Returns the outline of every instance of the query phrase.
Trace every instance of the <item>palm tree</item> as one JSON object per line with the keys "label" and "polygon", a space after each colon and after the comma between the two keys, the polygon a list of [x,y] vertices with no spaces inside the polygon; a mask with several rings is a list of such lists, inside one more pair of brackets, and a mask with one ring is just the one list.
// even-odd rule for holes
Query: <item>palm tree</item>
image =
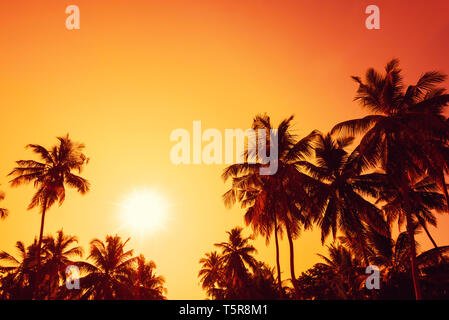
{"label": "palm tree", "polygon": [[319,210],[315,217],[321,229],[321,239],[323,244],[331,232],[335,241],[338,231],[341,231],[361,248],[361,253],[366,265],[369,265],[368,257],[364,235],[364,231],[367,225],[371,225],[380,230],[386,227],[380,211],[375,205],[365,199],[362,195],[377,195],[376,187],[368,177],[360,173],[365,167],[357,149],[350,154],[345,150],[353,141],[352,136],[340,139],[335,139],[329,134],[325,135],[319,134],[315,148],[316,165],[306,161],[301,164],[305,169],[316,181],[317,187],[314,191],[314,199]]}
{"label": "palm tree", "polygon": [[16,248],[19,253],[19,258],[16,258],[12,255],[4,251],[0,251],[0,261],[6,262],[6,265],[0,266],[0,272],[5,275],[0,279],[2,298],[5,299],[28,299],[32,298],[31,286],[36,273],[36,257],[37,241],[35,240],[33,244],[27,247],[26,247],[24,243],[20,241],[16,242]]}
{"label": "palm tree", "polygon": [[443,140],[447,137],[448,127],[442,111],[449,101],[449,95],[445,94],[443,89],[435,87],[445,80],[445,76],[438,72],[428,72],[421,76],[417,83],[404,89],[401,72],[398,60],[394,59],[385,66],[385,76],[372,69],[368,69],[364,82],[360,77],[353,77],[359,86],[355,100],[359,101],[365,107],[373,113],[363,118],[343,122],[338,124],[333,128],[333,132],[344,130],[351,135],[365,133],[358,148],[365,161],[374,167],[378,165],[388,174],[401,192],[406,219],[407,230],[411,244],[410,259],[416,299],[421,299],[421,294],[417,277],[416,258],[416,251],[412,226],[412,208],[407,190],[411,180],[435,168],[434,160],[429,156],[432,142]]}
{"label": "palm tree", "polygon": [[89,160],[83,153],[84,145],[79,143],[73,142],[68,135],[64,137],[58,137],[59,144],[49,149],[39,145],[31,144],[27,146],[33,150],[41,158],[41,162],[33,160],[20,160],[16,162],[18,166],[8,175],[15,176],[10,182],[13,187],[32,182],[37,189],[28,207],[29,210],[37,206],[41,208],[41,221],[37,252],[37,260],[38,270],[40,267],[40,254],[44,229],[45,215],[48,209],[58,200],[60,205],[65,201],[65,187],[66,185],[75,189],[82,194],[89,192],[89,182],[80,176],[71,173],[75,170],[80,173]]}
{"label": "palm tree", "polygon": [[[232,188],[222,196],[226,205],[231,206],[237,201],[241,202],[243,208],[247,208],[245,215],[245,223],[252,226],[254,233],[263,235],[268,243],[272,232],[274,232],[276,249],[276,260],[279,291],[282,293],[278,235],[285,229],[289,243],[291,280],[296,292],[298,288],[295,283],[294,255],[293,240],[299,236],[301,225],[305,228],[309,227],[308,213],[311,202],[307,190],[307,183],[313,181],[298,170],[298,163],[305,161],[312,151],[312,143],[318,133],[314,130],[307,136],[298,141],[296,136],[291,131],[291,124],[293,115],[280,123],[277,129],[276,137],[278,141],[278,171],[272,175],[260,175],[260,168],[265,165],[258,163],[242,163],[234,164],[225,169],[222,176],[225,181],[232,177]],[[265,131],[266,135],[257,139],[266,139],[270,145],[272,136],[271,132],[273,128],[268,115],[259,115],[254,118],[252,129]],[[253,157],[257,154],[257,145],[248,145],[245,156]]]}
{"label": "palm tree", "polygon": [[337,296],[341,299],[357,299],[362,297],[360,290],[364,278],[363,274],[364,268],[360,260],[356,257],[353,254],[349,249],[340,244],[332,244],[328,246],[328,253],[329,257],[319,254],[318,254],[324,261],[323,265],[325,268],[328,278],[331,282],[330,284]]}
{"label": "palm tree", "polygon": [[199,262],[202,266],[198,274],[203,289],[206,290],[207,296],[213,299],[218,299],[223,298],[223,276],[222,259],[220,255],[215,251],[208,253],[206,253],[205,257],[201,258]]}
{"label": "palm tree", "polygon": [[[432,177],[427,176],[423,178],[411,180],[407,189],[408,198],[413,209],[412,216],[413,221],[416,221],[424,230],[436,249],[438,246],[428,230],[427,225],[437,226],[437,220],[433,212],[443,212],[447,210],[445,202],[445,198],[439,191],[439,186]],[[377,203],[382,203],[382,210],[390,225],[397,220],[399,226],[402,226],[406,220],[401,191],[396,188],[393,182],[389,181],[390,176],[382,173],[373,173],[365,176],[370,176],[373,181],[375,180],[380,187],[380,191],[377,198]]]}
{"label": "palm tree", "polygon": [[223,274],[227,283],[229,283],[228,287],[242,288],[246,281],[248,281],[249,277],[247,266],[253,269],[257,266],[257,260],[252,255],[258,251],[248,242],[253,238],[242,236],[242,227],[237,227],[227,232],[229,238],[228,242],[215,243],[215,246],[221,249],[222,253],[220,261],[223,266]]}
{"label": "palm tree", "polygon": [[[8,210],[4,208],[0,208],[0,219],[5,219],[8,215]],[[0,192],[0,201],[4,200],[5,198],[5,193],[1,191]]]}
{"label": "palm tree", "polygon": [[93,260],[93,264],[87,263],[88,262],[79,264],[81,272],[88,272],[85,276],[80,278],[80,283],[84,291],[80,299],[122,299],[133,296],[132,287],[130,280],[134,265],[137,261],[137,257],[133,257],[133,250],[125,250],[125,246],[129,240],[128,238],[124,243],[118,235],[114,236],[107,236],[105,242],[95,239],[90,242],[90,256],[87,258]]}
{"label": "palm tree", "polygon": [[[371,229],[368,231],[368,241],[371,254],[371,258],[374,264],[379,266],[381,271],[383,284],[382,295],[383,298],[406,298],[410,297],[408,289],[413,296],[413,284],[410,280],[411,277],[403,276],[410,272],[411,262],[409,257],[411,248],[408,236],[408,232],[402,232],[393,240],[390,229],[386,235],[378,233]],[[428,284],[437,281],[441,283],[447,282],[447,274],[449,246],[445,246],[435,248],[425,251],[418,255],[416,259],[421,281],[425,280]],[[418,231],[419,223],[415,222],[413,228],[415,235]],[[438,271],[443,267],[443,279],[435,278],[439,276]],[[414,245],[418,248],[418,242]]]}
{"label": "palm tree", "polygon": [[66,281],[66,268],[71,265],[76,265],[80,263],[79,261],[75,261],[72,259],[82,257],[83,249],[79,246],[75,246],[78,242],[77,237],[64,234],[62,230],[58,230],[57,233],[56,238],[50,235],[44,237],[42,251],[44,252],[45,260],[41,269],[46,276],[45,283],[48,283],[48,291],[45,295],[48,299],[55,298],[61,282]]}
{"label": "palm tree", "polygon": [[280,295],[278,291],[278,287],[275,279],[275,275],[274,268],[270,268],[267,264],[259,261],[258,262],[251,276],[251,280],[249,285],[251,294],[250,298],[257,300],[257,299],[264,300],[273,300],[278,299]]}
{"label": "palm tree", "polygon": [[147,262],[144,256],[140,255],[137,259],[137,266],[130,275],[130,280],[134,287],[134,299],[155,300],[164,300],[165,298],[166,289],[164,286],[165,281],[164,277],[156,275],[155,271],[156,267],[155,262],[151,260]]}

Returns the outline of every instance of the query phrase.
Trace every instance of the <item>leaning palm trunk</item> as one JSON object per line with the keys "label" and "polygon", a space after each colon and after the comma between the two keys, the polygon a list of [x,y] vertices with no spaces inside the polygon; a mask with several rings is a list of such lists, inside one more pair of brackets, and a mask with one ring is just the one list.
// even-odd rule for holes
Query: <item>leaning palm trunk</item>
{"label": "leaning palm trunk", "polygon": [[449,196],[446,185],[445,181],[444,172],[445,171],[441,170],[441,174],[439,175],[438,184],[440,188],[443,192],[445,198],[446,204],[449,213]]}
{"label": "leaning palm trunk", "polygon": [[286,227],[288,240],[289,241],[290,257],[290,264],[291,280],[294,288],[295,294],[296,299],[299,299],[299,289],[297,285],[295,273],[294,264],[294,250],[293,241],[290,229],[288,226]]}
{"label": "leaning palm trunk", "polygon": [[278,285],[280,293],[280,297],[283,298],[283,293],[281,277],[280,259],[279,250],[278,232],[277,219],[275,215],[274,220],[274,226],[275,224],[274,233],[275,237],[276,255],[277,275],[278,281]]}
{"label": "leaning palm trunk", "polygon": [[421,300],[421,291],[418,278],[418,272],[416,262],[416,250],[414,234],[412,217],[411,215],[412,213],[409,196],[406,187],[402,189],[402,193],[404,200],[405,213],[406,217],[406,227],[410,244],[410,253],[411,271],[414,288],[416,300]]}
{"label": "leaning palm trunk", "polygon": [[430,233],[425,223],[420,219],[419,222],[422,227],[424,230],[429,239],[432,243],[435,248],[438,248],[438,246],[433,238]]}
{"label": "leaning palm trunk", "polygon": [[[430,241],[431,241],[435,249],[439,248],[435,241],[431,235],[425,223],[420,219],[419,222],[420,224],[423,228]],[[441,259],[441,261],[446,262],[448,261],[440,251],[439,255]]]}

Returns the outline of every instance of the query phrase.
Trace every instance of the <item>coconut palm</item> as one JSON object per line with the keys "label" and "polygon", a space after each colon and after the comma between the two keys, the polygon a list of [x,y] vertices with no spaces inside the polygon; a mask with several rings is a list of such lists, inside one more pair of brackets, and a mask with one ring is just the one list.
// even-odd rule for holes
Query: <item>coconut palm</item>
{"label": "coconut palm", "polygon": [[164,277],[156,275],[155,271],[156,267],[155,262],[151,260],[147,262],[144,256],[140,255],[136,260],[137,264],[136,268],[130,274],[130,281],[133,285],[134,299],[155,300],[164,300],[165,298],[166,290],[164,286],[165,281]]}
{"label": "coconut palm", "polygon": [[[411,247],[407,232],[400,232],[395,240],[392,236],[390,229],[387,234],[380,234],[375,231],[370,229],[367,235],[372,260],[374,264],[380,267],[382,283],[382,297],[387,298],[408,298],[413,296],[413,284],[408,275],[411,267],[410,254]],[[444,246],[431,249],[423,252],[418,255],[416,260],[421,282],[424,281],[428,288],[432,286],[432,282],[447,283],[447,274],[449,251],[449,246]],[[413,226],[415,236],[419,231],[419,224],[416,220]],[[415,242],[415,248],[419,247],[417,242]],[[442,266],[444,273],[436,269],[441,269]],[[442,279],[438,278],[440,275],[444,275]]]}
{"label": "coconut palm", "polygon": [[[437,225],[437,220],[435,216],[435,212],[441,213],[446,211],[445,197],[440,193],[439,185],[429,176],[417,178],[410,181],[407,190],[408,198],[413,209],[412,214],[412,219],[421,226],[434,246],[438,247],[435,241],[431,235],[427,227],[428,224],[435,226]],[[382,211],[387,219],[387,223],[390,225],[396,220],[399,226],[403,226],[406,220],[404,204],[402,197],[401,191],[397,189],[394,183],[389,180],[391,176],[381,173],[375,173],[366,175],[380,186],[380,191],[377,197],[377,203],[382,205]]]}
{"label": "coconut palm", "polygon": [[80,282],[83,292],[80,299],[98,299],[102,300],[117,299],[122,299],[132,297],[133,293],[132,289],[133,287],[130,281],[134,266],[138,258],[133,256],[133,250],[124,250],[129,239],[123,242],[121,238],[117,236],[107,236],[105,242],[95,239],[90,242],[90,254],[87,259],[93,260],[93,264],[87,262],[79,264],[81,271],[88,274],[80,278]]}
{"label": "coconut palm", "polygon": [[19,257],[17,258],[10,254],[4,251],[0,251],[0,261],[1,261],[7,264],[0,266],[0,273],[4,274],[0,281],[1,287],[0,287],[2,299],[28,299],[32,298],[31,286],[36,275],[36,261],[37,241],[35,240],[33,244],[27,247],[26,247],[24,243],[20,241],[16,242],[16,248],[19,253]]}
{"label": "coconut palm", "polygon": [[223,279],[222,260],[220,255],[215,251],[206,253],[205,257],[201,258],[198,262],[202,265],[198,274],[202,287],[206,292],[207,296],[213,299],[218,299],[223,298]]}
{"label": "coconut palm", "polygon": [[228,242],[215,243],[215,247],[222,249],[222,253],[220,261],[223,266],[223,274],[230,287],[242,288],[245,283],[249,278],[249,275],[247,267],[254,269],[257,265],[257,261],[252,255],[258,252],[249,242],[253,238],[242,236],[242,227],[237,227],[227,232],[229,238]]}
{"label": "coconut palm", "polygon": [[59,144],[48,149],[36,144],[31,144],[26,146],[41,157],[41,161],[29,160],[21,160],[17,161],[17,167],[13,169],[9,175],[15,177],[10,182],[13,187],[32,182],[37,189],[28,207],[29,210],[38,206],[41,210],[41,221],[37,252],[37,259],[38,269],[40,266],[40,254],[42,243],[44,228],[45,216],[47,211],[57,200],[61,206],[65,199],[65,185],[74,188],[83,195],[89,191],[89,182],[80,176],[74,174],[72,171],[77,171],[80,173],[89,160],[83,153],[84,145],[79,143],[73,142],[68,135],[64,137],[58,137]]}
{"label": "coconut palm", "polygon": [[315,151],[316,165],[309,162],[300,163],[316,182],[317,187],[314,192],[314,199],[319,210],[314,218],[321,228],[321,239],[323,244],[328,235],[332,233],[334,241],[339,230],[361,248],[361,256],[367,266],[369,263],[364,235],[364,231],[367,225],[371,225],[381,230],[386,227],[380,211],[376,206],[364,198],[364,195],[374,195],[378,193],[376,187],[368,177],[360,174],[365,167],[357,149],[350,154],[345,150],[353,141],[352,136],[340,139],[334,139],[330,134],[324,135],[320,134],[316,142]]}
{"label": "coconut palm", "polygon": [[407,190],[411,180],[428,172],[435,167],[434,161],[429,155],[429,149],[436,149],[431,147],[431,142],[446,139],[448,128],[442,111],[449,101],[449,95],[445,94],[444,90],[436,86],[445,80],[445,76],[438,72],[428,72],[421,76],[416,84],[404,88],[401,71],[398,60],[394,59],[385,66],[385,76],[371,68],[367,70],[365,81],[358,77],[353,77],[359,86],[355,100],[359,101],[363,106],[373,113],[363,118],[343,122],[338,124],[333,128],[333,132],[344,130],[351,135],[364,133],[358,148],[366,161],[373,166],[380,165],[387,175],[392,175],[392,180],[401,192],[404,205],[407,228],[411,245],[410,257],[411,261],[411,267],[416,299],[421,299],[421,294],[417,277],[416,258],[416,250],[414,246],[412,224],[412,208]]}
{"label": "coconut palm", "polygon": [[[277,138],[277,172],[271,175],[262,175],[259,170],[265,165],[261,163],[242,163],[234,164],[225,169],[222,176],[225,181],[232,177],[232,187],[223,197],[226,205],[231,206],[237,201],[241,202],[242,207],[247,209],[245,215],[245,224],[251,225],[256,235],[260,234],[265,237],[268,244],[272,232],[274,232],[276,251],[276,260],[279,291],[282,292],[280,264],[279,259],[279,243],[278,236],[285,230],[289,243],[291,280],[297,293],[297,288],[295,283],[294,254],[293,239],[298,238],[302,226],[306,228],[310,226],[308,218],[308,213],[311,202],[307,190],[307,183],[313,181],[298,170],[297,162],[304,162],[311,153],[312,149],[312,143],[318,132],[312,131],[309,135],[298,141],[297,136],[292,133],[291,124],[293,115],[279,124],[276,134],[271,134],[272,126],[268,115],[259,115],[254,118],[252,129],[266,131],[266,136],[258,136],[258,139],[265,139],[269,146],[273,138]],[[245,156],[254,157],[257,153],[257,146],[248,144]]]}
{"label": "coconut palm", "polygon": [[[8,215],[8,210],[5,208],[0,208],[0,219],[5,219]],[[5,193],[1,191],[0,192],[0,201],[4,200],[5,198]]]}
{"label": "coconut palm", "polygon": [[361,292],[361,290],[364,278],[364,273],[365,267],[362,266],[361,260],[356,257],[349,249],[342,245],[337,243],[338,244],[332,244],[328,246],[328,257],[318,254],[324,261],[322,264],[326,273],[331,286],[337,296],[341,299],[359,299],[365,297]]}
{"label": "coconut palm", "polygon": [[45,257],[44,263],[42,265],[41,272],[46,275],[44,281],[45,285],[43,285],[45,297],[49,299],[55,298],[58,292],[58,288],[62,282],[66,281],[66,270],[68,266],[80,264],[80,262],[74,259],[82,257],[83,251],[82,247],[75,245],[79,242],[77,237],[64,234],[62,230],[58,230],[55,238],[50,235],[44,237],[42,250]]}

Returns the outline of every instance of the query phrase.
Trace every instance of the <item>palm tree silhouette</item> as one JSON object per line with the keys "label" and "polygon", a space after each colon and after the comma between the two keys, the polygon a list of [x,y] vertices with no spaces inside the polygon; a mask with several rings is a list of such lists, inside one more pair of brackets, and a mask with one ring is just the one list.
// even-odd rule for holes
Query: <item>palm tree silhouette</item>
{"label": "palm tree silhouette", "polygon": [[[438,72],[428,72],[421,76],[417,83],[404,89],[401,72],[398,59],[394,59],[385,66],[385,76],[372,69],[368,69],[364,82],[360,77],[353,77],[359,86],[355,99],[374,114],[362,118],[346,121],[336,125],[332,131],[346,130],[350,135],[364,133],[358,148],[365,161],[374,166],[379,165],[392,179],[401,193],[411,247],[410,255],[412,275],[416,299],[421,299],[421,293],[417,277],[416,258],[416,251],[412,226],[412,216],[413,208],[410,202],[407,190],[411,180],[424,174],[431,169],[435,169],[435,163],[427,151],[432,148],[433,142],[444,139],[447,135],[447,128],[446,119],[442,113],[444,107],[449,101],[449,95],[445,94],[443,89],[435,86],[444,81],[445,76]],[[442,165],[437,160],[436,165]]]}
{"label": "palm tree silhouette", "polygon": [[35,238],[34,243],[26,248],[24,243],[20,241],[16,241],[16,248],[19,253],[19,258],[16,258],[12,255],[4,251],[0,251],[0,261],[6,262],[6,265],[0,266],[0,272],[5,274],[0,280],[2,296],[3,299],[32,299],[32,286],[36,273],[36,262],[37,242]]}
{"label": "palm tree silhouette", "polygon": [[[403,296],[408,296],[407,291],[403,289],[408,287],[407,279],[409,283],[411,278],[403,275],[409,273],[411,268],[410,253],[411,248],[409,239],[408,232],[400,232],[394,240],[389,229],[387,234],[380,234],[371,229],[367,232],[372,262],[380,267],[383,285],[387,290],[383,297],[394,298],[399,294]],[[448,267],[449,246],[444,246],[431,249],[423,252],[418,255],[416,260],[418,268],[420,271],[421,281],[432,282],[434,277],[439,275],[434,269],[426,273],[426,269],[436,266]],[[416,221],[413,226],[414,233],[417,234],[419,225]],[[417,248],[419,244],[415,242]],[[448,282],[446,280],[441,282]]]}
{"label": "palm tree silhouette", "polygon": [[361,262],[351,251],[351,250],[342,245],[337,243],[338,244],[332,244],[328,246],[328,257],[318,254],[324,261],[323,265],[325,268],[330,284],[340,299],[356,299],[361,297],[360,290],[363,280],[363,273],[364,269]]}
{"label": "palm tree silhouette", "polygon": [[137,261],[137,257],[133,257],[133,250],[125,250],[125,246],[129,240],[128,238],[124,243],[118,235],[114,236],[107,236],[105,242],[95,239],[90,242],[90,256],[87,258],[93,260],[93,264],[86,262],[80,264],[80,270],[88,274],[80,278],[80,282],[84,291],[80,299],[87,299],[91,298],[104,300],[117,299],[122,299],[131,297],[133,293],[130,281],[134,265]]}
{"label": "palm tree silhouette", "polygon": [[[317,135],[317,131],[312,131],[309,135],[298,141],[296,136],[291,131],[291,124],[293,115],[280,123],[277,129],[278,149],[278,171],[272,175],[260,175],[260,168],[265,165],[258,163],[250,163],[234,164],[225,169],[222,176],[225,181],[232,177],[232,188],[223,195],[224,201],[227,206],[231,206],[237,201],[241,202],[243,208],[247,208],[245,215],[245,223],[252,226],[255,233],[263,235],[268,243],[272,232],[274,232],[276,249],[276,260],[279,291],[282,293],[278,235],[285,229],[289,243],[291,281],[297,293],[298,289],[295,283],[294,254],[293,240],[299,236],[301,225],[305,228],[310,226],[308,217],[311,201],[306,189],[307,182],[312,180],[298,170],[298,163],[305,161],[312,151],[312,143]],[[253,122],[252,129],[266,131],[266,136],[257,139],[265,139],[270,142],[272,126],[269,117],[265,115],[257,115]],[[253,156],[257,154],[257,145],[247,145],[246,156]]]}
{"label": "palm tree silhouette", "polygon": [[203,289],[206,290],[206,294],[213,299],[218,299],[223,298],[223,294],[222,290],[223,284],[223,275],[222,260],[220,255],[215,251],[206,253],[205,257],[201,258],[199,262],[202,266],[198,274]]}
{"label": "palm tree silhouette", "polygon": [[83,249],[79,246],[75,245],[78,243],[78,238],[74,236],[65,235],[62,230],[58,230],[55,238],[50,235],[44,237],[42,250],[44,253],[45,259],[41,269],[42,273],[46,275],[45,283],[47,284],[48,292],[44,295],[49,299],[56,298],[60,284],[66,280],[66,268],[71,265],[76,265],[81,263],[72,259],[77,258],[81,258],[83,254]]}
{"label": "palm tree silhouette", "polygon": [[242,227],[237,227],[227,232],[229,238],[228,242],[215,243],[215,247],[222,249],[221,262],[223,265],[223,271],[225,278],[229,281],[232,286],[241,288],[248,279],[249,275],[247,270],[247,266],[253,269],[256,267],[257,261],[252,255],[258,252],[249,242],[252,238],[242,236]]}
{"label": "palm tree silhouette", "polygon": [[368,177],[360,174],[364,167],[357,149],[350,154],[345,150],[353,141],[352,136],[340,139],[334,139],[330,134],[324,135],[319,134],[315,148],[316,165],[309,162],[300,163],[305,169],[316,181],[316,188],[314,192],[314,199],[319,210],[315,217],[321,229],[321,239],[323,244],[328,235],[332,233],[334,240],[338,231],[342,231],[347,237],[352,237],[360,247],[365,264],[369,266],[369,262],[364,235],[365,225],[373,225],[380,231],[386,227],[380,211],[375,205],[365,199],[362,195],[376,195],[376,187]]}
{"label": "palm tree silhouette", "polygon": [[[419,224],[424,230],[435,248],[438,246],[428,230],[427,225],[429,224],[433,226],[437,226],[437,220],[434,213],[437,212],[441,213],[446,211],[445,197],[439,191],[439,187],[432,177],[427,176],[416,180],[410,181],[407,191],[413,211],[413,221]],[[401,192],[390,180],[390,176],[382,173],[375,173],[367,175],[381,188],[377,198],[377,203],[382,204],[382,211],[387,219],[387,223],[390,225],[397,220],[399,226],[402,226],[406,220],[403,202]]]}
{"label": "palm tree silhouette", "polygon": [[64,137],[58,137],[59,144],[49,149],[47,149],[39,145],[31,144],[27,146],[40,156],[42,162],[31,160],[20,160],[16,162],[18,166],[8,175],[15,176],[10,182],[13,187],[32,182],[37,189],[28,207],[29,210],[37,206],[41,207],[41,223],[37,251],[37,264],[39,270],[40,264],[40,254],[44,229],[45,215],[48,209],[58,200],[60,205],[65,201],[65,187],[66,185],[75,189],[82,194],[89,192],[89,182],[85,179],[71,172],[75,170],[81,173],[84,166],[88,163],[88,158],[83,154],[84,145],[79,143],[73,142],[68,135]]}
{"label": "palm tree silhouette", "polygon": [[140,255],[137,259],[137,266],[134,270],[130,275],[130,281],[134,288],[134,299],[155,300],[164,300],[167,291],[164,286],[165,280],[163,276],[157,276],[155,272],[156,266],[155,262],[151,260],[147,262],[144,256]]}

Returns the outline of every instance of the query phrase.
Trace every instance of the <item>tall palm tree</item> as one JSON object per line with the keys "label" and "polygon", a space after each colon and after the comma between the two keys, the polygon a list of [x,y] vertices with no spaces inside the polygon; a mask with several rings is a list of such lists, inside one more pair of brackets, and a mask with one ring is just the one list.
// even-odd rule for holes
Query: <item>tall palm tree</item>
{"label": "tall palm tree", "polygon": [[[5,219],[8,215],[8,210],[5,208],[0,208],[0,219]],[[5,193],[1,191],[0,192],[0,201],[4,200],[5,198]]]}
{"label": "tall palm tree", "polygon": [[47,211],[57,200],[61,206],[65,199],[65,185],[74,188],[83,195],[89,191],[89,182],[80,176],[74,174],[72,171],[78,171],[80,174],[84,166],[88,163],[88,159],[83,152],[85,145],[74,142],[68,136],[62,137],[58,137],[59,144],[49,149],[47,149],[40,145],[32,144],[28,145],[35,153],[39,155],[41,161],[29,160],[21,160],[17,161],[17,167],[13,169],[9,175],[15,177],[10,182],[13,187],[32,182],[37,189],[28,207],[29,210],[37,206],[41,208],[41,221],[37,252],[37,257],[38,269],[40,266],[40,254],[42,243],[44,228],[45,216]]}
{"label": "tall palm tree", "polygon": [[105,242],[95,239],[90,242],[90,256],[87,258],[93,260],[93,265],[87,262],[80,264],[80,270],[88,274],[80,278],[80,282],[83,292],[81,299],[87,299],[91,298],[104,300],[129,298],[133,296],[132,285],[130,281],[130,277],[138,257],[133,257],[133,250],[124,250],[129,239],[123,242],[121,238],[117,236],[107,236]]}
{"label": "tall palm tree", "polygon": [[320,134],[316,142],[315,153],[316,164],[305,162],[301,164],[316,182],[317,187],[314,191],[314,199],[319,210],[314,217],[321,229],[321,239],[323,244],[328,235],[332,233],[334,241],[339,230],[352,239],[360,246],[365,265],[369,265],[368,257],[364,235],[364,231],[367,225],[375,226],[379,231],[386,227],[380,211],[376,206],[363,197],[367,195],[371,196],[377,194],[376,186],[365,176],[361,174],[365,167],[357,149],[350,154],[345,150],[353,141],[352,136],[340,139],[334,139],[330,134],[324,135]]}
{"label": "tall palm tree", "polygon": [[358,77],[353,77],[359,86],[355,99],[373,113],[363,118],[346,121],[338,124],[333,128],[333,132],[344,130],[351,135],[364,133],[358,148],[364,159],[374,167],[378,165],[388,174],[401,192],[411,247],[410,255],[412,275],[416,299],[421,299],[421,294],[417,277],[416,258],[416,251],[412,226],[412,208],[407,190],[411,179],[424,174],[434,168],[436,164],[430,156],[428,151],[432,149],[431,142],[447,138],[448,127],[443,112],[445,107],[449,101],[449,95],[445,94],[444,90],[436,86],[445,80],[445,76],[438,72],[428,72],[421,76],[416,84],[404,88],[401,71],[398,60],[394,59],[386,64],[384,76],[371,68],[367,70],[365,81]]}
{"label": "tall palm tree", "polygon": [[50,299],[56,297],[58,289],[61,283],[66,280],[66,268],[71,265],[75,265],[81,262],[74,260],[76,258],[81,258],[83,254],[83,249],[79,246],[75,245],[79,242],[77,237],[64,234],[62,230],[58,230],[56,237],[49,235],[43,238],[43,250],[45,257],[45,261],[42,266],[42,271],[46,276],[45,283],[49,285],[44,289],[46,297]]}
{"label": "tall palm tree", "polygon": [[[272,232],[274,232],[276,249],[276,260],[279,291],[282,292],[278,236],[285,230],[289,243],[291,280],[296,292],[298,291],[295,281],[294,254],[293,239],[298,238],[302,226],[306,228],[310,226],[308,214],[311,201],[307,189],[307,183],[313,181],[298,170],[298,163],[305,161],[312,151],[312,143],[318,133],[314,130],[307,136],[298,141],[297,136],[292,133],[291,124],[293,116],[279,123],[276,134],[278,149],[278,171],[272,175],[260,175],[260,168],[265,165],[258,163],[242,163],[234,164],[225,169],[222,176],[225,181],[232,177],[232,187],[223,197],[226,205],[231,206],[237,201],[241,202],[243,208],[247,208],[245,215],[245,223],[252,226],[255,233],[263,235],[268,243]],[[272,137],[271,130],[273,130],[270,119],[267,115],[257,115],[253,122],[252,129],[266,131],[266,136],[258,136],[257,139],[265,139],[270,146]],[[257,145],[247,145],[246,155],[252,157],[257,154]]]}
{"label": "tall palm tree", "polygon": [[227,232],[229,238],[228,242],[217,243],[214,245],[222,250],[221,261],[223,268],[223,274],[227,282],[233,287],[242,288],[245,283],[249,279],[249,275],[247,267],[254,269],[257,264],[257,260],[252,255],[258,251],[248,242],[253,238],[242,236],[242,227],[237,227]]}
{"label": "tall palm tree", "polygon": [[164,300],[165,298],[166,289],[164,286],[165,281],[164,277],[156,275],[155,271],[156,267],[155,262],[151,260],[147,262],[143,255],[140,255],[137,259],[137,266],[130,275],[130,280],[133,285],[134,289],[134,299],[155,300]]}
{"label": "tall palm tree", "polygon": [[220,255],[215,251],[206,253],[205,257],[201,258],[198,262],[202,265],[198,274],[202,287],[206,292],[209,297],[213,299],[218,299],[223,298],[223,275],[222,260]]}

